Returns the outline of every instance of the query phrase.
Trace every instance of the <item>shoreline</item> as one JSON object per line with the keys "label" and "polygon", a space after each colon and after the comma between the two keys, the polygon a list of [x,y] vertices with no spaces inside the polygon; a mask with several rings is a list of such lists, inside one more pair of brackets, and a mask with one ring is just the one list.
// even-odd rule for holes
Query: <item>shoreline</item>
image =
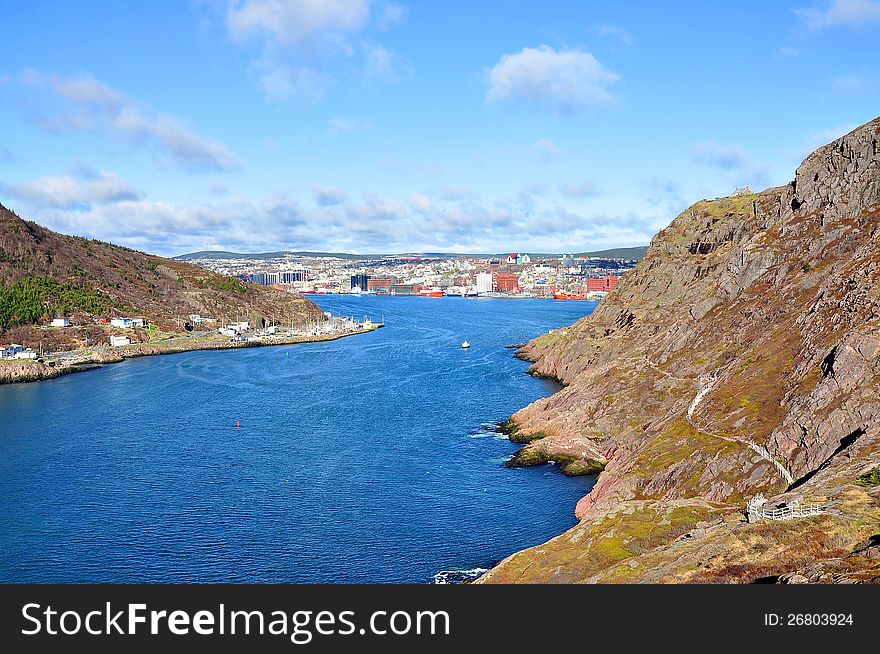
{"label": "shoreline", "polygon": [[214,339],[206,337],[181,337],[175,341],[190,338],[191,341],[166,345],[161,341],[157,341],[106,349],[95,352],[85,349],[80,351],[82,358],[73,362],[53,365],[38,361],[17,360],[0,362],[0,385],[27,383],[50,380],[70,374],[85,372],[103,367],[103,365],[121,363],[127,359],[184,353],[193,351],[222,350],[329,342],[352,336],[370,333],[385,326],[381,324],[375,324],[368,329],[317,336],[299,336],[275,338],[271,340],[258,340],[234,341]]}

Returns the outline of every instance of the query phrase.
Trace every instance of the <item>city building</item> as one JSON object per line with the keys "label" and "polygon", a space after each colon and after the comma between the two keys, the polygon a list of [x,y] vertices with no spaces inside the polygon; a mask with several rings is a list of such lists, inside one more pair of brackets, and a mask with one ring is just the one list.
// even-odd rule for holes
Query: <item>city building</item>
{"label": "city building", "polygon": [[607,275],[604,277],[591,277],[587,279],[586,287],[588,291],[609,291],[616,287],[620,276],[614,275]]}
{"label": "city building", "polygon": [[16,358],[16,355],[24,351],[24,346],[14,343],[9,345],[0,345],[0,359],[12,359]]}
{"label": "city building", "polygon": [[384,292],[389,292],[392,285],[397,283],[397,279],[394,277],[371,277],[366,284],[369,291]]}
{"label": "city building", "polygon": [[296,282],[302,282],[309,281],[312,276],[311,270],[303,267],[299,267],[291,270],[285,270],[280,272],[280,284],[292,284]]}
{"label": "city building", "polygon": [[493,277],[492,273],[486,272],[481,272],[476,275],[476,293],[487,293],[493,291]]}
{"label": "city building", "polygon": [[360,290],[365,292],[369,290],[368,282],[372,276],[365,274],[357,274],[351,276],[350,281],[350,288],[352,289],[359,288]]}
{"label": "city building", "polygon": [[520,253],[510,253],[507,258],[505,262],[508,265],[525,265],[531,262],[531,259],[528,254]]}
{"label": "city building", "polygon": [[497,272],[493,274],[493,286],[495,291],[502,292],[515,292],[520,290],[519,281],[519,275],[514,273],[505,273]]}
{"label": "city building", "polygon": [[389,293],[396,295],[418,295],[422,287],[421,285],[416,283],[412,284],[401,284],[392,284],[389,289]]}

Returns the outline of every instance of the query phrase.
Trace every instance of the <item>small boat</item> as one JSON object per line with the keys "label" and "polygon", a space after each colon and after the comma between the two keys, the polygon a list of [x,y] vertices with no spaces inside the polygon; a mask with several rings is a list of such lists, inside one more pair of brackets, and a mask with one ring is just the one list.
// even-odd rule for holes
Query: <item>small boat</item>
{"label": "small boat", "polygon": [[553,295],[554,299],[559,300],[584,300],[588,298],[583,295],[575,293],[562,290],[556,290]]}
{"label": "small boat", "polygon": [[421,289],[418,293],[420,297],[444,297],[444,291],[438,287],[434,287]]}
{"label": "small boat", "polygon": [[464,349],[468,349],[470,346],[469,342],[466,340],[464,340],[461,345],[462,348]]}

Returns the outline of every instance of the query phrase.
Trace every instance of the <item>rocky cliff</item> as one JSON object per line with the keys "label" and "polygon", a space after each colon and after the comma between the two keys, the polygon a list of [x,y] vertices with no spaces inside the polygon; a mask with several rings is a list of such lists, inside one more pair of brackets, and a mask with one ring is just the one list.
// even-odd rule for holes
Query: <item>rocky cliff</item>
{"label": "rocky cliff", "polygon": [[[510,423],[514,439],[527,443],[513,463],[526,466],[555,460],[569,475],[600,471],[595,489],[576,506],[579,525],[547,543],[511,556],[481,578],[481,582],[564,582],[842,581],[880,580],[880,326],[880,117],[812,153],[798,169],[793,183],[759,193],[697,202],[654,237],[647,254],[591,316],[530,342],[519,354],[534,362],[531,371],[559,379],[566,388],[517,412]],[[821,515],[780,520],[744,520],[745,502],[760,492],[769,499],[766,508],[814,505]]]}

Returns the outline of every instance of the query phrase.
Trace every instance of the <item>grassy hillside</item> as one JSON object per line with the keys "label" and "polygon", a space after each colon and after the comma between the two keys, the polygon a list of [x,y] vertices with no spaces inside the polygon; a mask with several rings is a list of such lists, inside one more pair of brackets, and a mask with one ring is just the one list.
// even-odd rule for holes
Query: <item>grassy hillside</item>
{"label": "grassy hillside", "polygon": [[[40,339],[46,349],[84,345],[98,333],[93,328],[106,318],[121,316],[146,318],[158,331],[180,331],[181,320],[192,314],[221,319],[257,320],[264,318],[286,322],[301,323],[323,318],[323,314],[317,306],[301,296],[252,285],[178,261],[151,255],[103,242],[59,234],[25,220],[0,204],[0,340],[30,343]],[[40,329],[57,316],[69,316],[76,328],[61,330]]]}

